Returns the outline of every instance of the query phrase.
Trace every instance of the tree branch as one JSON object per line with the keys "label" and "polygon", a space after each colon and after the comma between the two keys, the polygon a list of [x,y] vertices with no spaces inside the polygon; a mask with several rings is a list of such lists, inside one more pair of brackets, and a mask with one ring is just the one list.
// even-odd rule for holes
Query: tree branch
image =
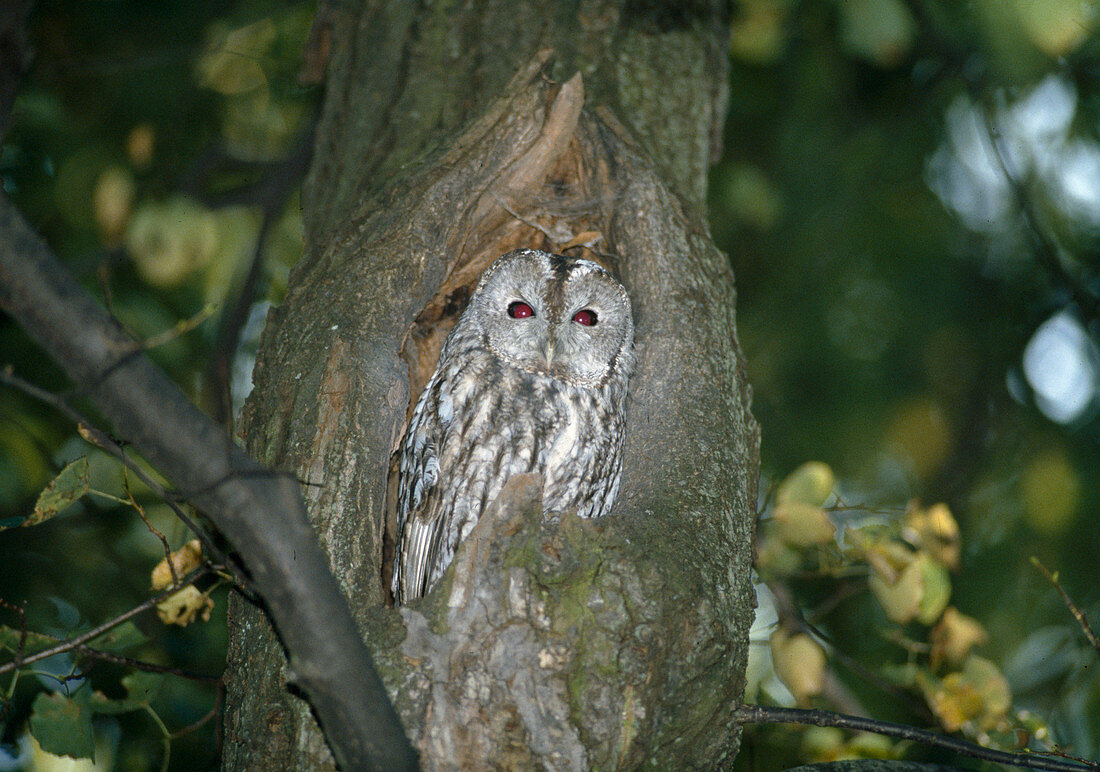
{"label": "tree branch", "polygon": [[1057,772],[1080,772],[1100,767],[1091,761],[1081,763],[1031,752],[1023,753],[1013,753],[987,748],[965,741],[909,726],[826,711],[751,705],[742,705],[734,712],[741,724],[785,723],[826,727],[834,727],[889,736],[951,751],[960,755],[1013,766]]}
{"label": "tree branch", "polygon": [[10,364],[0,369],[0,382],[5,383],[52,407],[76,424],[78,433],[87,441],[97,446],[118,460],[171,509],[176,515],[203,544],[204,554],[220,563],[220,567],[227,571],[240,591],[255,596],[255,591],[250,580],[234,562],[218,548],[210,536],[178,503],[176,494],[167,490],[127,454],[120,444],[108,434],[95,427],[90,420],[72,407],[64,397],[34,385],[15,375]]}
{"label": "tree branch", "polygon": [[417,759],[400,724],[307,519],[295,481],[268,474],[186,398],[178,388],[141,353],[141,347],[70,276],[5,197],[0,197],[0,304],[48,352],[123,436],[218,526],[245,559],[288,654],[290,677],[311,701],[337,762],[345,769],[412,769]]}

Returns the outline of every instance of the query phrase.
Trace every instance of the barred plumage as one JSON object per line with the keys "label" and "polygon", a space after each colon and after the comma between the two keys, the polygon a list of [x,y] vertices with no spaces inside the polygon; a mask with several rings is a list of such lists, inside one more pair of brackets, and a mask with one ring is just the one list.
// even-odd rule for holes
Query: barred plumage
{"label": "barred plumage", "polygon": [[397,540],[393,577],[393,594],[399,604],[425,595],[451,563],[455,550],[511,476],[527,472],[543,474],[543,511],[552,514],[575,509],[581,517],[599,517],[610,511],[619,487],[627,386],[634,363],[632,308],[624,287],[596,263],[533,250],[516,250],[500,258],[485,271],[466,308],[442,347],[437,367],[419,399],[400,449]]}

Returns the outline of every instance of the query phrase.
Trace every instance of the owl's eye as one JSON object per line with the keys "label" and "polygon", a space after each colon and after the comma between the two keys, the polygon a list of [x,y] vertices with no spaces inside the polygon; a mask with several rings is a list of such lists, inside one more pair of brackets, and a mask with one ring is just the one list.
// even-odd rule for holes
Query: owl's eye
{"label": "owl's eye", "polygon": [[593,326],[597,324],[597,315],[595,311],[587,309],[585,309],[574,314],[572,318],[573,321],[584,326]]}
{"label": "owl's eye", "polygon": [[507,312],[510,317],[518,319],[522,318],[526,318],[534,316],[534,311],[531,306],[521,301],[514,301],[508,305]]}

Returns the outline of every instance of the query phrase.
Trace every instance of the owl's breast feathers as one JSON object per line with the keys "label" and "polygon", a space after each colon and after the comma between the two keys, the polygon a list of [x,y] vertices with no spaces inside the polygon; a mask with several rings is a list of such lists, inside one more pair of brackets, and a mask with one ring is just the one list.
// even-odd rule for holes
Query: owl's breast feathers
{"label": "owl's breast feathers", "polygon": [[[544,476],[543,509],[546,514],[574,510],[583,518],[606,515],[618,488],[619,458],[623,432],[622,410],[608,411],[605,399],[622,400],[622,394],[611,395],[609,387],[589,388],[565,383],[545,374],[514,367],[483,351],[471,351],[436,370],[418,402],[402,448],[399,487],[399,553],[395,562],[394,593],[400,603],[421,596],[435,583],[453,559],[454,552],[510,477],[534,471]],[[592,481],[603,479],[607,484],[592,485]]]}

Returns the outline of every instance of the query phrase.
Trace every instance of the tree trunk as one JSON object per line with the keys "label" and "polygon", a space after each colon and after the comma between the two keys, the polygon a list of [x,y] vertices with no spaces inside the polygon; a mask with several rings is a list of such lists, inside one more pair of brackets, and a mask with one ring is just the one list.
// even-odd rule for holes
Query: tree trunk
{"label": "tree trunk", "polygon": [[[704,214],[705,175],[724,119],[727,26],[721,1],[502,2],[421,4],[364,0],[320,11],[333,55],[314,165],[303,193],[308,241],[282,307],[269,318],[242,427],[251,454],[300,478],[312,520],[425,768],[714,767],[734,756],[740,735],[731,713],[740,704],[754,600],[749,577],[759,440],[735,333],[733,281],[728,262],[709,240]],[[473,283],[492,259],[519,246],[591,256],[615,271],[632,296],[639,364],[631,385],[622,490],[612,515],[599,521],[540,521],[538,477],[515,477],[457,554],[452,568],[428,597],[401,609],[387,608],[385,587],[392,544],[385,505],[393,457],[410,410]],[[224,763],[226,768],[323,769],[334,765],[307,705],[287,689],[286,657],[262,612],[237,597],[232,604]]]}

